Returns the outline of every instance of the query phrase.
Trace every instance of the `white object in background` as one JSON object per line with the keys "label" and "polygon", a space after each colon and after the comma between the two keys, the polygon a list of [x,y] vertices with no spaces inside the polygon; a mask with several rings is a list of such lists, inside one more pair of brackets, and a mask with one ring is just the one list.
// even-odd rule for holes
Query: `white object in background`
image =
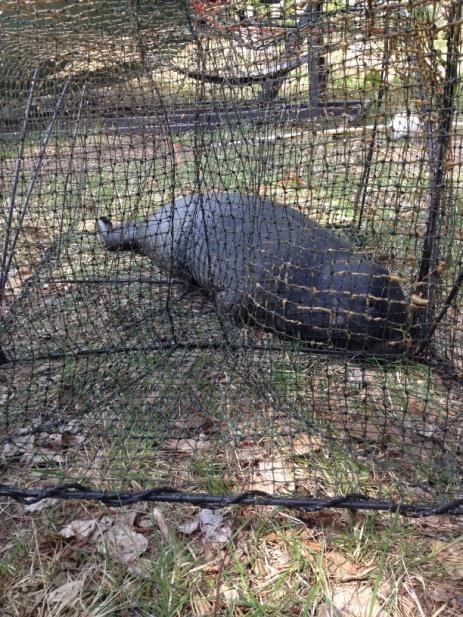
{"label": "white object in background", "polygon": [[393,139],[408,138],[418,133],[421,129],[421,123],[419,118],[416,114],[400,113],[396,113],[393,117],[389,125]]}

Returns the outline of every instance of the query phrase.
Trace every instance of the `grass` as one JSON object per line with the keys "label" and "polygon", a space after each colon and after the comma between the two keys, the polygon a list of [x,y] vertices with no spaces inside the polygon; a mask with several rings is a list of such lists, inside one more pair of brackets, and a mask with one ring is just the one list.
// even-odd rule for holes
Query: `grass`
{"label": "grass", "polygon": [[[43,434],[61,435],[66,444],[50,451],[44,465],[11,459],[4,467],[4,482],[41,486],[74,479],[100,488],[137,490],[166,483],[193,491],[221,493],[250,487],[284,494],[288,490],[321,495],[362,491],[385,498],[403,495],[409,499],[430,499],[416,488],[415,479],[422,479],[426,464],[433,465],[432,457],[412,452],[406,459],[392,430],[402,422],[404,405],[410,403],[408,412],[429,417],[438,412],[443,392],[436,381],[429,382],[419,366],[388,365],[346,366],[340,363],[293,357],[291,362],[273,355],[265,378],[264,364],[257,365],[258,381],[247,363],[237,369],[249,375],[248,383],[232,373],[223,357],[165,354],[161,357],[137,353],[129,357],[110,356],[103,361],[73,358],[59,366],[37,368],[36,373],[9,376],[18,390],[9,410],[18,414],[18,424],[38,416]],[[217,543],[207,541],[200,530],[186,536],[178,527],[193,520],[199,509],[186,505],[158,506],[169,530],[166,538],[155,523],[142,528],[136,517],[150,515],[153,505],[142,503],[118,510],[93,503],[58,502],[29,515],[19,505],[3,503],[3,538],[0,542],[0,571],[3,583],[2,614],[22,617],[164,615],[391,615],[458,615],[462,595],[460,547],[463,541],[462,521],[444,517],[413,521],[381,513],[329,511],[307,513],[275,508],[233,507],[222,512],[233,533],[228,541]],[[63,527],[83,517],[102,522],[106,515],[145,535],[147,550],[126,564],[87,538],[63,538],[58,534]],[[76,432],[85,440],[75,444],[63,424],[77,420]],[[26,384],[37,382],[37,391],[28,394],[27,407],[18,380]],[[55,418],[52,409],[70,387],[72,393]],[[273,384],[274,406],[261,394]],[[381,463],[384,440],[388,442],[388,462]],[[64,460],[56,466],[51,456],[58,451]],[[416,410],[408,400],[413,391],[415,404],[427,403]],[[415,435],[417,445],[431,446]],[[386,392],[390,401],[386,407],[381,393]]]}
{"label": "grass", "polygon": [[[180,523],[193,517],[195,509],[189,506],[160,506],[170,535],[164,539],[156,525],[143,529],[149,545],[143,556],[129,565],[120,563],[89,541],[65,540],[58,534],[64,523],[84,517],[100,520],[104,515],[114,520],[148,511],[142,504],[121,510],[90,504],[88,508],[82,505],[59,503],[40,513],[28,515],[11,506],[7,518],[10,537],[15,538],[15,531],[21,535],[2,548],[0,567],[4,583],[3,614],[9,617],[15,615],[111,616],[134,615],[330,615],[435,615],[457,615],[461,586],[458,572],[461,567],[454,557],[463,540],[460,520],[407,521],[390,515],[361,513],[354,515],[333,511],[303,515],[276,509],[235,508],[224,513],[233,531],[229,540],[219,545],[205,543],[200,533],[186,536],[177,530]],[[68,594],[58,602],[59,590],[69,583]],[[447,586],[453,574],[452,587]]]}
{"label": "grass", "polygon": [[[410,362],[348,361],[301,353],[288,345],[284,352],[245,354],[229,351],[146,350],[176,331],[180,340],[207,343],[221,336],[221,326],[208,299],[179,285],[168,288],[159,281],[166,276],[145,260],[129,254],[109,254],[94,240],[94,217],[110,214],[115,221],[144,216],[166,200],[197,188],[198,178],[203,187],[257,192],[300,208],[323,224],[335,226],[402,277],[408,294],[426,225],[427,174],[425,146],[420,140],[393,142],[381,136],[376,141],[360,233],[355,230],[359,215],[356,199],[364,177],[367,146],[363,136],[332,137],[322,132],[270,141],[267,127],[236,125],[199,135],[192,133],[137,142],[135,135],[97,133],[77,138],[72,157],[69,138],[56,138],[50,145],[30,203],[3,308],[12,310],[1,335],[23,361],[0,372],[0,399],[6,403],[0,415],[2,482],[34,487],[76,480],[98,489],[137,491],[162,484],[190,491],[222,494],[257,488],[271,493],[322,496],[360,492],[376,497],[428,503],[460,495],[461,402],[459,389],[451,388],[426,367]],[[413,521],[384,513],[335,511],[301,512],[275,508],[233,507],[221,512],[231,534],[219,542],[207,538],[204,528],[186,534],[181,527],[194,521],[199,509],[191,506],[140,503],[119,510],[91,502],[60,501],[34,513],[13,502],[0,503],[0,607],[6,617],[102,617],[212,615],[348,617],[461,615],[463,606],[462,521],[445,516]],[[154,80],[165,96],[178,102],[217,96],[217,90],[164,70],[144,81],[140,77],[105,89],[106,104],[142,94]],[[88,518],[103,529],[106,520],[148,540],[145,550],[129,561],[94,537],[60,535],[66,525]],[[375,93],[369,74],[357,67],[355,75],[330,76],[330,88],[346,97]],[[458,171],[455,167],[453,196],[456,212],[446,250],[451,264],[441,280],[449,288],[459,266],[456,242],[461,201]],[[27,141],[18,194],[23,196],[37,158],[38,142]],[[265,346],[276,342],[269,334],[229,326],[232,340]],[[285,81],[280,94],[291,99],[309,88],[302,68]],[[2,177],[10,177],[14,169],[15,148],[0,143]],[[254,89],[222,88],[219,96],[243,101],[255,96]],[[402,107],[400,78],[393,74],[389,103]],[[39,358],[61,350],[69,355],[55,362]],[[456,311],[450,330],[462,320]],[[131,353],[117,353],[119,347],[131,347]],[[104,349],[102,356],[84,353]],[[188,62],[188,47],[180,60]]]}

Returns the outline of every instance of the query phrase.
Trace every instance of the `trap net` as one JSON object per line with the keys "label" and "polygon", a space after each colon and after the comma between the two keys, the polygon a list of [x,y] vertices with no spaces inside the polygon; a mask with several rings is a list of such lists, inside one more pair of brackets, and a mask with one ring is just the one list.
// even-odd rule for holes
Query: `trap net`
{"label": "trap net", "polygon": [[[1,318],[0,431],[1,494],[20,499],[49,496],[94,497],[113,503],[150,499],[216,504],[261,502],[314,509],[331,506],[395,509],[410,515],[462,511],[462,334],[461,287],[463,276],[461,65],[461,2],[389,2],[338,0],[326,2],[84,0],[77,2],[6,2],[2,3],[0,53]],[[321,238],[308,271],[323,263],[334,286],[320,307],[334,314],[333,298],[354,296],[363,290],[343,288],[325,260],[338,239],[348,252],[346,272],[356,258],[387,273],[390,287],[384,288],[383,310],[392,285],[401,290],[407,317],[400,320],[401,345],[349,346],[349,317],[343,326],[348,338],[301,336],[297,320],[290,337],[258,319],[237,319],[217,299],[216,290],[205,290],[172,268],[132,251],[108,251],[95,229],[99,216],[114,226],[145,219],[167,204],[175,219],[174,200],[191,195],[233,196],[255,196],[241,205],[252,219],[261,215],[258,198],[283,205],[283,214],[295,210],[302,216],[252,228],[275,237],[288,263],[302,273],[299,283],[304,300],[318,291],[304,286],[304,264],[300,257],[309,216]],[[217,221],[207,224],[202,257],[247,281],[254,266],[236,258],[242,237],[258,251],[269,246],[261,238],[243,234],[239,215],[234,229]],[[221,224],[234,248],[235,263],[210,240]],[[269,269],[257,282],[274,280],[283,305],[288,293],[282,270]],[[184,260],[199,260],[190,242]],[[282,224],[288,233],[277,240]]]}

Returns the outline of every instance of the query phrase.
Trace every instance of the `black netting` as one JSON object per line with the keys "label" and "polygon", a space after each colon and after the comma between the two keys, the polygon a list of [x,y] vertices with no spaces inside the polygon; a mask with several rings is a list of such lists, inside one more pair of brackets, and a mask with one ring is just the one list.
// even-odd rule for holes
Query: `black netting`
{"label": "black netting", "polygon": [[462,498],[461,397],[463,358],[461,287],[463,281],[461,27],[461,3],[352,1],[314,2],[116,0],[19,3],[5,0],[0,15],[0,187],[2,220],[0,298],[0,458],[3,494],[38,497],[46,488],[76,485],[129,498],[151,488],[166,499],[184,492],[206,500],[254,499],[261,491],[291,506],[306,497],[316,505],[346,495],[349,508],[365,498],[382,508],[399,501],[417,509]]}

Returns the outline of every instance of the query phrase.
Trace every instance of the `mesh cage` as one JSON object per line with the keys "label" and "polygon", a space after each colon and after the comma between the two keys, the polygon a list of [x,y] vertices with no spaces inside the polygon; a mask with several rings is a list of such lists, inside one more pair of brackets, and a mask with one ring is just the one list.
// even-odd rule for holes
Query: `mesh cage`
{"label": "mesh cage", "polygon": [[4,1],[0,18],[0,82],[1,300],[0,435],[1,493],[20,499],[54,495],[99,497],[119,503],[138,498],[213,502],[259,501],[311,508],[334,505],[391,509],[400,503],[403,513],[462,512],[461,413],[462,338],[461,289],[463,278],[461,195],[461,2],[346,0],[319,2],[101,0],[97,2]]}

